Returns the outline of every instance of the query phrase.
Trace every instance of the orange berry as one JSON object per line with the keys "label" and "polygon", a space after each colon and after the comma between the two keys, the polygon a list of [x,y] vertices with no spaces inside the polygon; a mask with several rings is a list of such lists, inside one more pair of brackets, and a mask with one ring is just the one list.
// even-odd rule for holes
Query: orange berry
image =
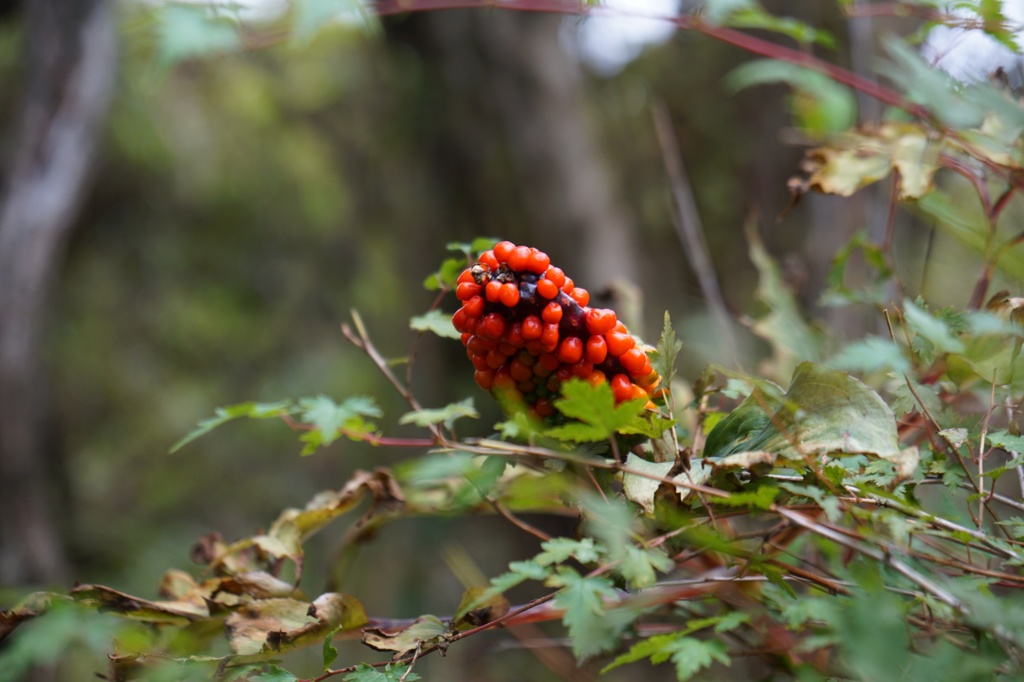
{"label": "orange berry", "polygon": [[460,300],[465,301],[480,293],[481,287],[474,282],[464,282],[458,284],[456,288],[456,297]]}
{"label": "orange berry", "polygon": [[500,241],[493,248],[493,254],[499,263],[503,263],[507,262],[509,255],[516,247],[511,241]]}
{"label": "orange berry", "polygon": [[616,403],[619,403],[628,400],[632,397],[632,393],[633,385],[625,374],[617,374],[611,379],[610,383]]}
{"label": "orange berry", "polygon": [[485,338],[496,340],[501,338],[504,333],[506,327],[506,323],[503,317],[496,313],[489,313],[481,318],[477,325],[477,333]]}
{"label": "orange berry", "polygon": [[543,279],[537,282],[537,293],[544,298],[549,299],[555,298],[558,294],[558,289],[551,280]]}
{"label": "orange berry", "polygon": [[641,399],[648,400],[647,392],[641,387],[634,384],[632,386],[632,394],[631,399]]}
{"label": "orange berry", "polygon": [[577,287],[567,293],[582,307],[586,307],[589,302],[589,292],[583,288]]}
{"label": "orange berry", "polygon": [[567,293],[571,293],[574,288],[574,283],[572,279],[567,277],[561,288],[563,292]]}
{"label": "orange berry", "polygon": [[545,273],[545,278],[553,283],[557,288],[561,288],[564,284],[566,279],[564,272],[559,268],[552,266],[547,269]]}
{"label": "orange berry", "polygon": [[604,373],[598,370],[595,370],[586,377],[586,381],[593,386],[598,386],[606,381],[606,377]]}
{"label": "orange berry", "polygon": [[475,280],[472,274],[472,270],[468,268],[462,272],[457,280],[457,284],[468,283],[475,283]]}
{"label": "orange berry", "polygon": [[599,364],[606,359],[608,352],[607,344],[604,336],[597,335],[590,337],[587,341],[585,351],[585,356],[590,363]]}
{"label": "orange berry", "polygon": [[487,282],[484,290],[485,294],[486,300],[493,303],[499,301],[500,293],[502,287],[502,283],[493,279]]}
{"label": "orange berry", "polygon": [[465,310],[467,315],[476,318],[481,316],[485,306],[485,302],[482,296],[477,295],[466,301],[463,305],[463,310]]}
{"label": "orange berry", "polygon": [[622,321],[618,321],[612,330],[624,333],[628,333],[628,330]]}
{"label": "orange berry", "polygon": [[558,348],[557,356],[560,361],[567,364],[573,364],[581,360],[583,353],[583,344],[580,338],[576,337],[568,337],[563,339]]}
{"label": "orange berry", "polygon": [[500,286],[498,297],[502,305],[511,308],[515,307],[519,303],[520,295],[518,288],[514,283],[505,283]]}
{"label": "orange berry", "polygon": [[487,370],[477,370],[474,374],[474,378],[479,387],[485,390],[489,390],[493,387],[494,379],[494,371],[489,369]]}
{"label": "orange berry", "polygon": [[494,271],[498,269],[499,263],[492,250],[482,252],[478,262],[488,267],[489,270]]}
{"label": "orange berry", "polygon": [[632,375],[637,376],[641,371],[646,361],[646,356],[642,350],[634,347],[622,353],[619,357],[620,364]]}
{"label": "orange berry", "polygon": [[523,246],[519,246],[514,248],[508,257],[507,264],[514,272],[522,272],[526,270],[531,253],[530,247]]}
{"label": "orange berry", "polygon": [[543,326],[540,318],[535,315],[529,315],[522,321],[521,330],[522,338],[527,341],[539,339],[541,337]]}
{"label": "orange berry", "polygon": [[550,259],[548,255],[538,250],[532,249],[526,264],[526,269],[530,272],[538,274],[543,274],[548,268],[550,264]]}
{"label": "orange berry", "polygon": [[609,353],[614,356],[618,357],[635,346],[635,341],[630,334],[616,331],[612,331],[605,336]]}
{"label": "orange berry", "polygon": [[543,322],[551,324],[555,324],[559,323],[562,317],[563,313],[562,307],[557,302],[551,302],[543,308],[541,315]]}
{"label": "orange berry", "polygon": [[[613,329],[617,321],[616,313],[610,309],[591,308],[586,311],[585,316],[588,331],[592,334],[605,334]],[[581,291],[577,288],[576,291]]]}

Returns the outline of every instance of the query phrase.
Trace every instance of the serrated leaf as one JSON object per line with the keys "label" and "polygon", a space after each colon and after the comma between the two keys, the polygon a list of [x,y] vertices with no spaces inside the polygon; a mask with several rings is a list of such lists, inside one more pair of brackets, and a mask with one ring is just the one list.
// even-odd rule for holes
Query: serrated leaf
{"label": "serrated leaf", "polygon": [[509,563],[509,571],[491,579],[492,590],[497,593],[502,593],[528,580],[541,581],[546,580],[551,574],[550,569],[533,561],[519,561]]}
{"label": "serrated leaf", "polygon": [[702,669],[709,666],[716,660],[724,665],[729,665],[731,661],[723,644],[715,640],[705,641],[685,635],[693,630],[688,629],[683,632],[672,633],[651,637],[634,644],[627,653],[621,655],[601,670],[602,674],[622,665],[646,659],[658,665],[670,659],[676,667],[677,679],[684,682]]}
{"label": "serrated leaf", "polygon": [[266,667],[260,671],[254,679],[259,682],[297,682],[298,678],[291,673],[275,665],[271,665]]}
{"label": "serrated leaf", "polygon": [[663,329],[657,345],[656,351],[651,357],[652,368],[661,376],[662,386],[670,386],[675,374],[675,364],[678,354],[682,348],[682,342],[678,340],[668,312],[664,313]]}
{"label": "serrated leaf", "polygon": [[963,342],[953,334],[946,321],[933,315],[909,299],[905,299],[903,305],[903,316],[908,326],[917,334],[928,340],[939,352],[962,353],[965,349]]}
{"label": "serrated leaf", "polygon": [[559,567],[559,571],[545,582],[548,586],[560,589],[554,601],[556,607],[564,610],[563,623],[568,628],[573,650],[579,661],[607,650],[617,645],[620,635],[637,615],[625,609],[606,609],[606,601],[618,601],[618,595],[609,579],[601,577],[584,577],[566,567]]}
{"label": "serrated leaf", "polygon": [[200,421],[195,429],[177,442],[169,449],[172,454],[199,437],[228,422],[241,418],[265,419],[274,418],[290,413],[292,406],[291,401],[281,401],[272,403],[247,402],[216,408],[214,416]]}
{"label": "serrated leaf", "polygon": [[342,629],[343,625],[338,625],[328,632],[324,640],[322,647],[322,661],[324,673],[328,671],[333,663],[337,658],[339,654],[338,650],[333,645],[333,637]]}
{"label": "serrated leaf", "polygon": [[306,443],[301,454],[305,456],[311,454],[319,447],[329,445],[338,439],[343,428],[355,434],[370,434],[376,428],[362,418],[366,417],[379,418],[383,413],[372,398],[360,396],[349,397],[339,404],[324,395],[320,395],[314,398],[302,398],[298,402],[303,411],[301,417],[302,421],[312,424],[315,428],[304,435],[301,440]]}
{"label": "serrated leaf", "polygon": [[597,561],[604,548],[594,542],[593,538],[586,537],[580,540],[565,538],[553,538],[542,543],[541,547],[543,551],[534,558],[534,562],[542,566],[548,566],[562,563],[572,557],[581,563],[585,564]]}
{"label": "serrated leaf", "polygon": [[410,320],[410,328],[419,331],[428,331],[433,333],[440,337],[452,339],[460,339],[461,335],[453,326],[451,315],[438,310],[432,310],[422,315],[412,317]]}
{"label": "serrated leaf", "polygon": [[617,433],[649,435],[654,438],[667,428],[668,420],[661,420],[667,424],[654,424],[643,415],[647,412],[644,400],[630,400],[617,405],[610,386],[605,382],[595,386],[578,378],[574,378],[562,385],[562,397],[554,402],[556,408],[568,418],[579,420],[545,430],[545,435],[561,440],[583,442],[606,440]]}
{"label": "serrated leaf", "polygon": [[467,258],[463,257],[452,257],[444,260],[441,265],[440,269],[426,278],[424,282],[424,287],[429,290],[434,291],[443,288],[450,288],[454,286],[459,276],[467,266]]}
{"label": "serrated leaf", "polygon": [[624,578],[631,588],[638,589],[654,585],[657,581],[657,572],[666,573],[675,568],[675,564],[662,547],[644,548],[631,545],[626,547],[624,555],[616,571]]}
{"label": "serrated leaf", "polygon": [[418,426],[425,427],[435,424],[443,423],[445,427],[451,429],[456,420],[464,417],[479,418],[479,413],[475,410],[473,398],[467,398],[459,402],[450,404],[443,408],[433,409],[424,409],[407,413],[402,416],[399,421],[400,424],[414,424]]}

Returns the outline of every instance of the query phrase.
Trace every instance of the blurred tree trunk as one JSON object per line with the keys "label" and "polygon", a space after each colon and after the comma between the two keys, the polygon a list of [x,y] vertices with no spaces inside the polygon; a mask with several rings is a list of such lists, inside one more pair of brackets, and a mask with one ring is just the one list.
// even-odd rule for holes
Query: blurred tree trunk
{"label": "blurred tree trunk", "polygon": [[32,0],[24,5],[26,79],[16,119],[8,128],[5,184],[0,202],[0,584],[50,583],[67,580],[68,566],[59,528],[63,509],[54,486],[55,457],[45,438],[46,380],[41,353],[49,292],[81,199],[113,85],[116,60],[116,36],[111,7],[106,0]]}
{"label": "blurred tree trunk", "polygon": [[410,45],[424,63],[426,81],[416,113],[426,138],[428,153],[450,222],[457,212],[468,222],[461,234],[490,235],[529,242],[550,252],[556,262],[565,263],[578,279],[597,289],[619,278],[635,280],[639,270],[632,223],[618,197],[618,184],[596,133],[596,125],[588,111],[579,63],[562,49],[559,40],[562,17],[543,14],[472,10],[427,13],[390,19],[386,24],[389,35],[399,45]]}

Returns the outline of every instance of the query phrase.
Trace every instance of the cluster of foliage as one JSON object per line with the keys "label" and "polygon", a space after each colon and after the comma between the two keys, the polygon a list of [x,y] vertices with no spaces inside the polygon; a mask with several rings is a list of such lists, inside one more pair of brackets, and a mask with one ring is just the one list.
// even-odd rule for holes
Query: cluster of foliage
{"label": "cluster of foliage", "polygon": [[[771,366],[758,377],[715,365],[689,383],[677,379],[674,363],[681,348],[667,315],[660,340],[647,359],[665,387],[653,416],[646,399],[622,400],[608,383],[567,379],[549,402],[565,422],[553,425],[513,411],[485,437],[460,437],[455,423],[478,416],[472,398],[438,408],[424,408],[405,379],[377,349],[358,314],[342,330],[411,407],[399,422],[424,428],[423,438],[392,438],[377,431],[381,409],[371,397],[315,398],[222,407],[174,449],[233,419],[277,419],[301,433],[304,456],[344,438],[415,452],[396,467],[352,472],[341,488],[322,492],[301,509],[285,509],[266,530],[229,543],[216,534],[201,538],[192,551],[202,577],[171,568],[159,583],[160,600],[143,599],[103,585],[79,585],[68,594],[36,593],[0,614],[0,639],[14,633],[0,660],[0,669],[15,676],[73,641],[111,652],[108,679],[296,681],[283,658],[292,651],[318,646],[323,668],[309,679],[359,682],[418,679],[416,661],[486,630],[561,620],[578,661],[602,656],[605,671],[640,662],[671,664],[679,681],[744,658],[758,661],[756,670],[804,679],[1015,679],[1024,674],[1024,575],[1024,443],[1019,416],[1024,386],[1020,297],[990,291],[994,279],[1024,275],[1018,244],[1024,236],[1001,229],[1024,188],[1024,108],[999,81],[964,86],[931,69],[905,42],[890,41],[885,72],[894,88],[879,85],[798,50],[741,32],[749,27],[779,33],[804,45],[830,46],[831,36],[794,20],[771,16],[752,0],[708,2],[703,13],[671,19],[680,26],[769,58],[736,71],[735,88],[780,81],[792,86],[795,122],[814,146],[791,189],[848,196],[887,177],[893,178],[889,229],[880,244],[860,235],[837,255],[827,296],[830,303],[874,303],[889,333],[840,344],[803,319],[775,264],[752,233],[749,246],[767,311],[751,327],[772,346]],[[410,517],[497,514],[539,543],[539,550],[483,584],[470,584],[448,615],[396,620],[368,613],[355,595],[330,592],[311,598],[302,586],[305,541],[329,524],[340,522],[359,506],[340,551],[354,551],[384,525]],[[932,309],[902,283],[890,229],[900,202],[981,255],[981,269],[965,309]],[[890,14],[980,28],[1008,45],[1014,41],[999,1],[884,4]],[[412,320],[414,330],[459,339],[446,313],[460,277],[496,240],[451,245],[456,254],[425,282],[438,295],[436,309]],[[851,87],[893,106],[884,121],[856,126]],[[570,515],[580,519],[574,535],[552,536],[523,519],[524,514]],[[338,661],[335,639],[356,638],[386,656],[374,663]],[[586,12],[576,2],[507,2],[512,8]],[[858,259],[873,274],[867,284],[847,284],[846,266]],[[532,585],[538,597],[512,605],[505,593]],[[180,20],[211,19],[196,7],[174,6]]]}

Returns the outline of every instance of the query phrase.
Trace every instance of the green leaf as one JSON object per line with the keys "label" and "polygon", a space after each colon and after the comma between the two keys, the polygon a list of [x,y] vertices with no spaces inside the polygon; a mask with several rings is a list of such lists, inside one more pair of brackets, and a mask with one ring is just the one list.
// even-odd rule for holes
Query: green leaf
{"label": "green leaf", "polygon": [[260,682],[295,682],[299,679],[295,675],[275,665],[270,665],[262,669],[254,679]]}
{"label": "green leaf", "polygon": [[963,342],[953,334],[947,322],[940,318],[933,315],[909,299],[905,299],[903,305],[903,316],[908,326],[917,334],[928,340],[938,352],[962,353],[965,349]]}
{"label": "green leaf", "polygon": [[683,682],[690,679],[703,668],[708,667],[716,660],[724,665],[730,665],[731,661],[723,644],[714,640],[706,641],[686,636],[686,632],[693,632],[688,629],[687,631],[654,636],[641,641],[631,647],[628,652],[618,657],[602,670],[602,674],[622,665],[646,659],[655,664],[659,664],[671,659],[676,668],[677,679]]}
{"label": "green leaf", "polygon": [[868,337],[846,345],[842,350],[831,358],[827,364],[836,368],[862,372],[867,373],[882,370],[891,370],[900,375],[910,370],[910,365],[901,348],[891,340],[878,337]]}
{"label": "green leaf", "polygon": [[638,589],[654,585],[657,581],[657,572],[666,573],[675,568],[675,563],[662,547],[644,548],[632,545],[625,547],[625,554],[616,571],[623,577],[632,589]]}
{"label": "green leaf", "polygon": [[988,433],[987,439],[990,444],[998,446],[1008,451],[1018,453],[1024,453],[1024,436],[1011,434],[1004,430],[999,430]]}
{"label": "green leaf", "polygon": [[339,624],[327,633],[322,646],[322,659],[324,673],[330,669],[331,665],[338,657],[338,651],[333,645],[333,639],[336,634],[344,628],[344,624]]}
{"label": "green leaf", "polygon": [[265,403],[249,402],[216,408],[214,416],[200,421],[195,429],[173,445],[170,449],[170,453],[176,452],[199,437],[228,422],[244,417],[256,419],[263,419],[278,418],[291,412],[292,406],[290,401],[282,401],[274,403]]}
{"label": "green leaf", "polygon": [[381,417],[383,413],[372,398],[358,396],[350,397],[338,404],[328,397],[321,395],[314,398],[305,398],[298,400],[303,412],[301,416],[302,421],[312,424],[315,428],[307,433],[301,438],[306,444],[301,454],[305,456],[311,454],[319,447],[331,444],[341,435],[340,430],[344,429],[357,434],[369,434],[374,430],[374,426],[364,421],[363,417]]}
{"label": "green leaf", "polygon": [[464,417],[479,418],[479,413],[475,410],[473,398],[467,398],[457,403],[453,403],[438,409],[424,409],[407,413],[402,416],[399,421],[400,424],[414,424],[418,426],[425,427],[442,422],[446,428],[451,429],[456,420]]}
{"label": "green leaf", "polygon": [[579,661],[617,646],[621,634],[634,618],[635,614],[625,609],[606,609],[606,601],[618,601],[619,596],[610,580],[603,577],[582,577],[575,571],[566,567],[559,567],[558,572],[546,581],[546,585],[561,589],[553,601],[556,607],[564,610],[563,623],[568,628],[573,650]]}
{"label": "green leaf", "polygon": [[[662,482],[653,478],[626,471],[623,475],[623,493],[627,499],[641,506],[647,514],[654,514],[654,498]],[[672,462],[651,462],[631,452],[627,456],[625,464],[626,468],[661,478],[666,478],[676,464]]]}
{"label": "green leaf", "polygon": [[[732,71],[727,77],[726,83],[734,92],[759,84],[783,82],[791,86],[795,91],[790,102],[792,111],[800,126],[813,137],[821,137],[848,129],[856,123],[856,101],[849,89],[823,74],[792,63],[775,60],[759,60],[746,63]],[[754,28],[762,28],[767,26],[747,26]]]}
{"label": "green leaf", "polygon": [[668,311],[664,315],[663,329],[655,352],[651,357],[652,367],[661,376],[662,384],[666,387],[670,386],[675,374],[675,364],[678,354],[682,348],[682,344],[677,338]]}
{"label": "green leaf", "polygon": [[158,9],[158,51],[161,61],[170,64],[194,57],[200,57],[220,52],[232,51],[241,47],[241,41],[237,30],[232,22],[218,15],[214,9],[202,5],[186,3],[167,3]]}
{"label": "green leaf", "polygon": [[502,593],[527,580],[542,581],[547,579],[551,574],[550,569],[534,561],[509,562],[509,571],[496,577],[491,580],[491,585],[497,593]]}
{"label": "green leaf", "polygon": [[452,288],[455,284],[462,271],[467,267],[467,258],[448,258],[443,261],[439,270],[426,278],[424,282],[424,287],[429,290],[434,291],[443,288]]}
{"label": "green leaf", "polygon": [[421,679],[419,675],[409,671],[409,664],[389,664],[383,668],[376,668],[362,662],[356,669],[342,678],[343,682],[398,682],[402,681],[411,682]]}
{"label": "green leaf", "polygon": [[715,498],[714,502],[723,506],[742,507],[752,507],[767,510],[771,508],[775,498],[779,494],[779,489],[771,485],[760,485],[755,491],[731,493],[729,497]]}
{"label": "green leaf", "polygon": [[656,438],[672,423],[668,420],[660,419],[652,420],[653,412],[645,419],[646,408],[644,400],[632,400],[616,405],[611,388],[606,382],[594,386],[578,378],[574,378],[562,385],[562,397],[555,401],[555,407],[568,418],[579,420],[549,429],[544,434],[560,440],[583,442],[606,440],[616,433],[631,434],[641,434]]}
{"label": "green leaf", "polygon": [[545,566],[562,563],[572,557],[581,563],[585,564],[597,561],[600,554],[604,552],[604,548],[596,544],[593,538],[586,537],[581,540],[566,538],[553,538],[544,542],[541,546],[543,551],[534,558],[535,563]]}
{"label": "green leaf", "polygon": [[452,339],[460,339],[461,335],[453,326],[451,315],[438,310],[432,310],[422,315],[416,316],[410,319],[410,328],[419,331],[428,331],[433,333],[440,337]]}
{"label": "green leaf", "polygon": [[751,449],[748,445],[751,440],[770,426],[771,417],[783,404],[783,390],[771,382],[758,382],[753,392],[727,416],[719,421],[709,433],[705,442],[704,458],[717,458],[733,453]]}

